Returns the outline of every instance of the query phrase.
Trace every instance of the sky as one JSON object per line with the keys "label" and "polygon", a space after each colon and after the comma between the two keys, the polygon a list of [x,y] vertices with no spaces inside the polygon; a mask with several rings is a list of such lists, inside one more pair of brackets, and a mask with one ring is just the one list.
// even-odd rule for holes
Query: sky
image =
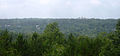
{"label": "sky", "polygon": [[79,17],[94,18],[120,18],[120,0],[0,0],[0,18],[74,18]]}

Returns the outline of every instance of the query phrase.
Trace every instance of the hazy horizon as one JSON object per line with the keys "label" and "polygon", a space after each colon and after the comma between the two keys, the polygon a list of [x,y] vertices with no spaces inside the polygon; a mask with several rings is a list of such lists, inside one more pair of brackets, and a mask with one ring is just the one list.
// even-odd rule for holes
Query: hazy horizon
{"label": "hazy horizon", "polygon": [[117,19],[120,18],[120,12],[119,14],[120,7],[119,2],[120,4],[120,0],[0,0],[0,19],[18,18],[76,18],[80,17],[91,18],[97,18],[104,19],[113,18]]}

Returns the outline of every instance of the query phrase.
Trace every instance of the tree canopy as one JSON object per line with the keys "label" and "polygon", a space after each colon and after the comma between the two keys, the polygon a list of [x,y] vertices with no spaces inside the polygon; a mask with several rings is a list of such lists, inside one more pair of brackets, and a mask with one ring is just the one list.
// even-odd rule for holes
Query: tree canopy
{"label": "tree canopy", "polygon": [[6,30],[1,30],[0,33],[0,56],[120,56],[120,28],[119,30],[120,26],[120,20],[118,20],[118,23],[116,25],[116,30],[112,32],[108,33],[100,33],[96,36],[95,37],[82,35],[75,36],[73,32],[69,32],[69,34],[68,35],[64,33],[61,32],[59,28],[60,27],[57,22],[49,23],[45,28],[43,32],[41,33],[34,32],[29,34],[26,33],[22,34],[24,33],[19,33],[13,32]]}

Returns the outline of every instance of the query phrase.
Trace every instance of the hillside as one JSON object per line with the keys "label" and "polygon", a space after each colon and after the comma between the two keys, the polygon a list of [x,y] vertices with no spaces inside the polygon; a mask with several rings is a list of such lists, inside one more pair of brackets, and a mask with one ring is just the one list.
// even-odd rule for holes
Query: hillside
{"label": "hillside", "polygon": [[60,25],[58,25],[61,31],[64,33],[69,34],[67,33],[71,32],[75,35],[89,35],[94,36],[99,33],[102,32],[107,32],[107,33],[111,32],[115,30],[115,26],[117,22],[117,20],[113,19],[105,19],[107,20],[103,19],[0,19],[0,29],[7,29],[11,31],[16,32],[28,33],[28,32],[30,33],[35,31],[41,33],[42,33],[46,26],[48,24],[52,22],[56,22]]}

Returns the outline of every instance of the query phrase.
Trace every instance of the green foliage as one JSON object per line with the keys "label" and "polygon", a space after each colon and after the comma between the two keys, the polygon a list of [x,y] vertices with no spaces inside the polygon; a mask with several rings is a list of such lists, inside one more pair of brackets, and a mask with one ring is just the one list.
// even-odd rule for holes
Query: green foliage
{"label": "green foliage", "polygon": [[[107,32],[107,33],[111,32],[115,30],[115,26],[117,22],[117,20],[115,19],[104,19],[106,20],[102,19],[93,19],[95,18],[89,19],[79,18],[73,19],[75,18],[67,19],[51,19],[53,18],[49,19],[33,19],[29,18],[31,19],[0,19],[0,29],[6,29],[6,28],[10,31],[25,33],[37,32],[40,33],[44,32],[45,26],[47,27],[46,25],[50,23],[55,22],[59,23],[58,24],[58,26],[53,25],[55,26],[53,29],[57,27],[59,26],[59,28],[61,31],[62,32],[66,35],[70,34],[68,33],[74,33],[72,34],[76,36],[83,35],[94,37],[101,32]],[[51,30],[52,30],[52,29],[48,29]],[[57,25],[56,23],[55,24]]]}
{"label": "green foliage", "polygon": [[51,23],[47,25],[44,31],[44,33],[51,32],[58,32],[58,30],[59,32],[58,25],[55,21],[54,23]]}
{"label": "green foliage", "polygon": [[120,28],[119,30],[120,25],[120,21],[118,21],[118,24],[116,26],[116,31],[108,34],[109,33],[103,33],[99,34],[95,37],[80,35],[78,36],[74,35],[74,33],[70,33],[69,35],[64,34],[61,32],[60,31],[58,24],[55,22],[48,24],[43,32],[43,33],[38,34],[40,33],[35,32],[31,34],[24,34],[18,33],[20,34],[10,32],[6,30],[5,31],[1,31],[0,34],[0,56],[120,56]]}

